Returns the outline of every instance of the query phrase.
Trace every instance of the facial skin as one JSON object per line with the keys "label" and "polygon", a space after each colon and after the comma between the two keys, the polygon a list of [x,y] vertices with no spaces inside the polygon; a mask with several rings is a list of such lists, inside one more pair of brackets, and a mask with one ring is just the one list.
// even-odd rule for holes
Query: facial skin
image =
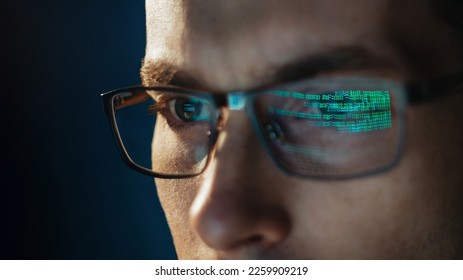
{"label": "facial skin", "polygon": [[[463,254],[463,202],[463,141],[462,94],[407,108],[407,125],[405,151],[398,165],[385,173],[354,179],[329,181],[304,179],[288,176],[277,168],[258,140],[245,113],[240,111],[228,111],[225,115],[225,124],[209,166],[203,174],[189,179],[156,179],[157,190],[172,233],[179,259],[332,259],[461,258]],[[349,74],[386,77],[404,81],[426,80],[454,72],[458,67],[459,52],[457,39],[446,24],[439,21],[424,0],[330,0],[291,0],[242,0],[226,1],[200,0],[147,0],[147,48],[142,77],[145,85],[163,81],[159,74],[164,71],[149,68],[162,62],[171,65],[194,80],[192,87],[215,91],[244,90],[273,83],[274,72],[307,57],[341,49],[362,49],[365,62],[354,67],[326,72],[320,75],[336,75]]]}

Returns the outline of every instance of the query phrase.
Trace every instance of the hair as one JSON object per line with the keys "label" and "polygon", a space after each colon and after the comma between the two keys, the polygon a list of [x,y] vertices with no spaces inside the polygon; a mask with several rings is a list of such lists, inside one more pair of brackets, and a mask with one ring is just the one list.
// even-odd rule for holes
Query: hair
{"label": "hair", "polygon": [[449,24],[456,32],[456,35],[463,40],[463,1],[459,0],[430,0],[433,8],[435,8],[438,17],[439,17]]}
{"label": "hair", "polygon": [[463,63],[463,0],[429,0],[431,7],[435,12],[436,16],[446,24],[452,29],[455,36],[458,40],[460,50],[458,59],[460,63],[460,68]]}

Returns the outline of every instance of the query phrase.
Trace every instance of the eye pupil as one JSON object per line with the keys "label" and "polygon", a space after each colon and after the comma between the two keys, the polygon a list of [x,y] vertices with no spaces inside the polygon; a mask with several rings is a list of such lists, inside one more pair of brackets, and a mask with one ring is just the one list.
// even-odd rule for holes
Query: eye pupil
{"label": "eye pupil", "polygon": [[181,120],[185,122],[190,122],[199,120],[201,118],[202,110],[202,103],[199,101],[197,101],[189,99],[179,99],[175,101],[175,113],[177,117]]}

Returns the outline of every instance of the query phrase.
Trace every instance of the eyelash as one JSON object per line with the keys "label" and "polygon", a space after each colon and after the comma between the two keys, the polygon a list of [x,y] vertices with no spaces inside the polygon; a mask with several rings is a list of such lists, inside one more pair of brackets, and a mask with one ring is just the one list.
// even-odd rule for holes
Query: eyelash
{"label": "eyelash", "polygon": [[161,116],[164,117],[169,128],[173,129],[178,128],[182,126],[184,126],[184,124],[180,124],[180,123],[172,114],[169,109],[168,102],[171,102],[169,101],[153,101],[153,104],[149,105],[148,109],[148,113],[151,115],[156,115],[157,117]]}
{"label": "eyelash", "polygon": [[170,109],[170,105],[169,103],[177,99],[182,98],[181,96],[176,96],[174,95],[167,97],[164,95],[158,97],[158,101],[153,99],[153,104],[148,106],[148,110],[149,114],[156,114],[161,115],[165,118],[169,128],[174,129],[189,129],[194,127],[195,125],[194,123],[190,123],[179,120],[178,118],[174,116]]}
{"label": "eyelash", "polygon": [[161,112],[168,108],[167,104],[168,104],[168,102],[160,101],[161,102],[153,100],[153,102],[152,104],[148,106],[148,112],[151,116],[152,115],[159,113],[163,113]]}

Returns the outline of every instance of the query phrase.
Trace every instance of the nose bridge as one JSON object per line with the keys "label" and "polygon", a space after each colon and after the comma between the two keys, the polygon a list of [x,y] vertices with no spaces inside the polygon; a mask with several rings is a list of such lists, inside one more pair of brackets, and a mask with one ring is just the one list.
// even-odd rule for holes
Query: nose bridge
{"label": "nose bridge", "polygon": [[[250,184],[255,188],[262,184],[268,176],[264,176],[255,182],[257,169],[265,171],[274,169],[277,171],[277,167],[274,163],[264,146],[253,116],[253,111],[252,104],[254,96],[250,93],[245,91],[236,91],[227,93],[227,105],[228,110],[225,111],[216,143],[211,156],[213,161],[216,161],[215,170],[221,177],[230,176],[239,177],[241,181],[240,185]],[[274,172],[272,173],[281,175],[281,173]]]}
{"label": "nose bridge", "polygon": [[[237,146],[245,147],[248,153],[252,153],[256,151],[256,147],[263,148],[263,143],[261,143],[259,132],[254,119],[254,109],[252,109],[254,96],[250,93],[245,91],[236,91],[227,93],[227,104],[228,112],[222,123],[222,127],[228,126],[228,134],[226,137],[231,144],[239,144]],[[223,137],[221,140],[222,144],[224,139]],[[230,122],[230,124],[224,124]]]}
{"label": "nose bridge", "polygon": [[[215,157],[226,152],[227,147],[232,147],[233,151],[233,155],[231,158],[227,156],[225,157],[230,158],[228,161],[235,161],[237,160],[246,161],[253,157],[249,155],[261,149],[261,143],[259,143],[259,139],[258,132],[254,130],[252,117],[249,113],[250,109],[248,108],[251,103],[249,93],[242,91],[237,91],[233,92],[229,92],[226,97],[227,103],[227,109],[223,112],[217,124],[218,132],[214,141],[213,150],[211,157]],[[224,142],[228,143],[226,147],[224,147]],[[244,166],[239,164],[238,166]]]}
{"label": "nose bridge", "polygon": [[205,174],[205,179],[191,209],[190,220],[194,231],[210,247],[223,250],[235,249],[249,245],[257,246],[262,249],[276,245],[284,240],[289,232],[290,224],[288,216],[282,203],[278,198],[278,183],[272,180],[274,174],[271,170],[273,166],[259,143],[258,137],[254,134],[251,122],[244,111],[247,98],[240,93],[235,95],[230,95],[228,100],[230,109],[216,146],[211,164]]}
{"label": "nose bridge", "polygon": [[245,108],[246,100],[243,95],[236,95],[234,96],[229,96],[229,101],[234,102],[233,107],[229,104],[230,111],[228,112],[226,117],[216,145],[214,157],[218,164],[216,168],[222,168],[226,166],[228,170],[227,174],[230,174],[234,172],[242,172],[249,163],[254,160],[259,160],[261,159],[254,154],[260,151],[260,144],[253,130],[251,122],[243,109]]}

